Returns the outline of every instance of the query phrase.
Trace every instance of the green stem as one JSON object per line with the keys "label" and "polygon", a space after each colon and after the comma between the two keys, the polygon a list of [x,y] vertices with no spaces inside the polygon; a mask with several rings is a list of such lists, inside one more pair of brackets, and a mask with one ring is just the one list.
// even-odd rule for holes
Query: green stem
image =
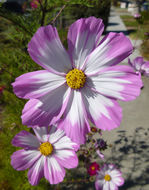
{"label": "green stem", "polygon": [[47,4],[47,0],[45,0],[45,2],[44,7],[41,2],[42,1],[39,1],[40,3],[41,8],[42,12],[41,25],[42,26],[44,26],[45,18],[47,10],[46,11]]}
{"label": "green stem", "polygon": [[54,23],[61,13],[66,6],[67,5],[63,5],[60,10],[55,17],[51,22],[52,26]]}
{"label": "green stem", "polygon": [[[135,39],[135,41],[133,47],[133,51],[135,51],[136,47],[136,43],[138,39],[139,38]],[[138,31],[140,30],[140,26],[138,22],[137,29],[137,37],[138,35]]]}

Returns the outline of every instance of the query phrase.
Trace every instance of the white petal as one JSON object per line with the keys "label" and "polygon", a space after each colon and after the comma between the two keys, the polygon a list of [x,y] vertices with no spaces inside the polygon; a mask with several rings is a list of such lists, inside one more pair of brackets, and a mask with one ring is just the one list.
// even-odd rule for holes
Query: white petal
{"label": "white petal", "polygon": [[43,176],[44,178],[44,169],[45,157],[43,156],[41,156],[33,165],[29,170],[28,173],[29,182],[33,185],[37,185],[39,181]]}
{"label": "white petal", "polygon": [[37,98],[44,95],[44,94],[48,93],[53,90],[64,84],[66,80],[64,76],[57,75],[49,72],[45,70],[41,70],[41,71],[30,72],[22,75],[17,78],[16,79],[14,83],[12,83],[14,91],[14,92],[18,97],[28,99],[33,98]]}
{"label": "white petal", "polygon": [[50,26],[52,25],[47,25],[49,26],[40,27],[34,35],[29,44],[28,45],[28,51],[33,60],[47,70],[48,70],[55,73],[62,74],[66,73],[72,68],[70,59],[68,54],[64,48],[59,38],[58,33],[55,27]]}
{"label": "white petal", "polygon": [[63,181],[65,175],[65,171],[63,167],[61,167],[55,158],[51,156],[52,157],[47,157],[44,169],[45,178],[51,183],[49,184],[55,184],[59,183]]}
{"label": "white petal", "polygon": [[39,126],[33,128],[33,129],[38,139],[42,142],[44,142],[48,140],[48,135],[47,137],[48,132],[48,128],[46,127],[37,127]]}
{"label": "white petal", "polygon": [[90,128],[88,123],[87,116],[84,105],[82,100],[82,96],[80,91],[78,90],[73,90],[69,99],[69,101],[65,111],[63,115],[63,117],[58,126],[58,127],[63,129],[64,130],[65,130],[66,135],[71,138],[71,140],[79,144],[84,143],[86,134],[89,132]]}
{"label": "white petal", "polygon": [[86,58],[94,49],[96,47],[100,37],[104,29],[104,27],[103,23],[101,19],[98,19],[92,16],[93,17],[86,18],[82,18],[73,23],[70,27],[68,33],[68,44],[69,54],[71,55],[73,62],[75,68],[81,69]]}

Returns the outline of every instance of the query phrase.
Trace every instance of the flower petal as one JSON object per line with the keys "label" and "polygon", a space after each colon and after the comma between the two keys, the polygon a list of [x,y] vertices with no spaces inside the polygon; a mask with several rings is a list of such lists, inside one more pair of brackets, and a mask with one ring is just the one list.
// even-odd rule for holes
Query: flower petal
{"label": "flower petal", "polygon": [[122,173],[118,170],[115,168],[115,166],[112,168],[109,167],[110,172],[108,173],[111,175],[113,176],[111,177],[118,177],[122,175]]}
{"label": "flower petal", "polygon": [[35,98],[41,97],[42,96],[48,93],[54,89],[58,88],[60,86],[66,82],[65,77],[51,73],[45,70],[40,70],[42,71],[37,71],[24,74],[18,77],[14,83],[12,83],[13,89],[14,87],[14,92],[18,97],[26,99]]}
{"label": "flower petal", "polygon": [[40,144],[37,138],[35,137],[37,136],[35,136],[30,133],[26,131],[22,131],[20,132],[13,138],[12,143],[14,146],[25,148],[32,148],[37,149],[40,145]]}
{"label": "flower petal", "polygon": [[53,127],[50,127],[50,133],[49,138],[49,142],[53,144],[54,143],[58,141],[59,143],[59,141],[65,134],[65,132],[63,130],[59,129],[58,130],[55,126],[51,126]]}
{"label": "flower petal", "polygon": [[111,180],[109,183],[109,184],[110,189],[108,190],[118,190],[118,188],[116,184]]}
{"label": "flower petal", "polygon": [[37,138],[38,138],[40,142],[44,142],[48,141],[48,127],[42,127],[34,126],[34,127],[33,129],[35,133]]}
{"label": "flower petal", "polygon": [[[74,149],[74,147],[78,145],[77,144],[73,142],[72,142],[70,138],[66,136],[62,136],[64,137],[60,136],[62,137],[57,141],[54,142],[54,146],[56,150],[67,149],[75,150]],[[61,131],[63,130],[59,129],[56,131],[61,130]],[[54,139],[54,136],[53,137]]]}
{"label": "flower petal", "polygon": [[46,160],[44,168],[44,173],[45,177],[50,183],[51,184],[57,184],[63,181],[65,175],[65,171],[63,167],[61,167],[57,161],[52,155],[51,157],[47,157]]}
{"label": "flower petal", "polygon": [[104,29],[104,27],[103,23],[101,19],[98,19],[92,16],[93,17],[86,18],[82,18],[73,23],[70,27],[68,33],[68,44],[69,54],[70,54],[73,61],[74,67],[81,69],[82,66],[88,54],[90,54],[94,49],[96,47],[100,37]]}
{"label": "flower petal", "polygon": [[[99,172],[99,173],[103,172],[104,177],[105,176],[105,172],[106,172],[110,169],[108,168],[113,169],[111,167],[111,163],[110,165],[106,164],[102,164],[104,165],[102,166],[100,171]],[[113,164],[112,166],[114,166]]]}
{"label": "flower petal", "polygon": [[28,45],[28,51],[33,60],[45,69],[55,73],[62,74],[66,73],[72,68],[71,63],[69,56],[63,46],[59,38],[56,28],[51,26],[52,25],[47,25],[49,26],[40,27],[34,35]]}
{"label": "flower petal", "polygon": [[104,154],[101,153],[99,149],[97,150],[96,151],[96,152],[101,159],[104,160]]}
{"label": "flower petal", "polygon": [[118,186],[122,186],[124,183],[124,179],[120,176],[116,177],[113,177],[112,179],[113,183],[117,185]]}
{"label": "flower petal", "polygon": [[30,181],[31,185],[36,185],[38,184],[40,179],[43,177],[44,177],[44,171],[45,157],[43,156],[41,156],[34,164],[29,170],[28,173],[29,183]]}
{"label": "flower petal", "polygon": [[49,135],[50,133],[48,140],[54,147],[55,150],[68,149],[75,150],[76,152],[79,148],[79,145],[71,141],[70,138],[66,136],[64,131],[55,127],[56,126],[50,126],[50,130]]}
{"label": "flower petal", "polygon": [[143,73],[145,76],[149,76],[149,61],[146,61],[142,66],[141,68],[143,72]]}
{"label": "flower petal", "polygon": [[134,67],[135,70],[140,71],[141,71],[141,66],[143,65],[144,61],[143,57],[136,57],[133,61],[133,63],[132,63]]}
{"label": "flower petal", "polygon": [[88,132],[89,132],[90,128],[88,123],[87,118],[86,112],[83,103],[81,93],[79,90],[73,90],[67,106],[65,112],[63,113],[63,117],[59,123],[58,126],[58,128],[62,128],[65,132],[67,136],[71,138],[71,140],[79,144],[81,144],[85,143],[85,137]]}
{"label": "flower petal", "polygon": [[96,190],[103,190],[104,180],[103,179],[99,180],[101,179],[97,179],[95,182],[95,186]]}
{"label": "flower petal", "polygon": [[110,188],[110,183],[107,181],[106,180],[103,186],[103,190],[114,190]]}
{"label": "flower petal", "polygon": [[129,39],[122,33],[114,33],[110,32],[109,34],[105,36],[96,49],[87,57],[85,65],[85,71],[84,71],[86,75],[93,75],[97,73],[102,69],[109,66],[118,64],[119,63],[126,58],[132,53],[133,49],[132,45]]}
{"label": "flower petal", "polygon": [[11,157],[11,164],[13,167],[15,169],[19,171],[21,170],[25,170],[31,167],[36,161],[37,160],[39,159],[41,155],[39,151],[37,150],[27,150],[21,149],[23,150],[19,150],[13,153]]}
{"label": "flower petal", "polygon": [[63,85],[62,86],[43,96],[38,100],[36,99],[32,99],[27,102],[23,110],[22,115],[22,120],[24,125],[32,126],[36,125],[41,126],[48,126],[55,122],[60,118],[64,111],[68,101],[70,94],[71,90],[67,86]]}
{"label": "flower petal", "polygon": [[54,156],[55,158],[62,167],[69,169],[77,167],[78,163],[78,158],[75,152],[71,150],[68,150],[64,149],[62,150],[56,150],[54,154]]}
{"label": "flower petal", "polygon": [[140,75],[138,75],[134,72],[132,68],[128,66],[121,65],[119,66],[113,66],[102,70],[98,75],[94,76],[90,76],[89,80],[87,81],[87,85],[96,90],[97,92],[106,96],[126,101],[134,100],[136,97],[140,95],[140,88],[142,87],[142,83]]}
{"label": "flower petal", "polygon": [[122,110],[121,108],[116,101],[116,100],[108,98],[98,93],[93,91],[89,88],[86,87],[82,89],[82,94],[84,103],[87,111],[88,117],[95,126],[103,130],[111,130],[119,126],[122,116]]}

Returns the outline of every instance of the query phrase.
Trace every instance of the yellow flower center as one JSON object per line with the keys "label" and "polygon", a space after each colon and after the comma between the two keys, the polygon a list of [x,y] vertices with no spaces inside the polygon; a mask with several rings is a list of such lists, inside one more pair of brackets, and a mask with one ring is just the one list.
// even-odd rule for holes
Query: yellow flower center
{"label": "yellow flower center", "polygon": [[69,87],[71,87],[73,89],[78,89],[84,86],[86,79],[86,77],[84,73],[82,72],[84,71],[79,70],[75,68],[75,69],[72,70],[67,73],[66,77],[66,81]]}
{"label": "yellow flower center", "polygon": [[94,170],[95,170],[95,166],[92,166],[91,169]]}
{"label": "yellow flower center", "polygon": [[106,181],[110,181],[111,180],[111,176],[107,174],[106,174],[104,178]]}
{"label": "yellow flower center", "polygon": [[41,144],[39,148],[39,149],[41,153],[42,154],[46,156],[50,155],[51,154],[53,150],[53,146],[48,142],[45,142]]}

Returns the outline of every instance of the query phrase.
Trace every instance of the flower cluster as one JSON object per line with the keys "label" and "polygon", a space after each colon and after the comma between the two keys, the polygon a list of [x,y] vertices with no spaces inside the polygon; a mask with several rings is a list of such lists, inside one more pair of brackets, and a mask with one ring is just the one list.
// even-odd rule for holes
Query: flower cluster
{"label": "flower cluster", "polygon": [[[102,20],[93,17],[79,19],[70,26],[68,33],[68,52],[63,46],[59,38],[56,28],[50,25],[39,28],[32,38],[28,45],[28,51],[32,59],[45,70],[36,71],[24,74],[18,77],[12,85],[15,93],[19,98],[29,99],[22,112],[22,123],[33,128],[36,136],[24,131],[20,132],[14,138],[11,144],[25,148],[14,153],[11,158],[11,164],[17,170],[24,170],[29,168],[28,176],[29,182],[33,185],[37,185],[41,177],[45,177],[52,185],[63,181],[65,174],[64,168],[72,168],[77,167],[78,161],[75,151],[86,142],[86,135],[89,133],[94,133],[100,130],[111,130],[119,126],[122,118],[122,110],[117,101],[117,100],[128,101],[133,100],[140,94],[140,90],[142,83],[140,75],[137,75],[130,66],[122,65],[117,65],[134,51],[129,39],[122,33],[110,33],[100,40],[104,27]],[[112,165],[106,165],[100,168],[94,163],[89,167],[88,172],[92,175],[96,173],[97,177],[96,182],[96,189],[102,189],[107,190],[122,185],[123,181],[120,177],[120,173]],[[99,151],[106,149],[106,143],[101,139],[95,142],[94,148],[99,156],[103,159],[103,155]],[[90,128],[90,123],[96,126],[96,128]]]}

